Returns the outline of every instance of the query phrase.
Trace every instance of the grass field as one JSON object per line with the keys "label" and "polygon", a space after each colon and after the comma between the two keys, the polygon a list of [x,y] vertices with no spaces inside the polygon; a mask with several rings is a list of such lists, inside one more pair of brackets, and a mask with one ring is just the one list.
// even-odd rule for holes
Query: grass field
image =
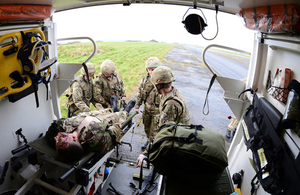
{"label": "grass field", "polygon": [[[174,44],[151,42],[97,42],[97,49],[96,53],[90,61],[96,66],[96,75],[100,73],[100,66],[103,61],[107,59],[114,61],[118,71],[122,77],[124,82],[127,98],[127,102],[136,95],[139,83],[142,78],[146,73],[145,66],[145,62],[149,57],[154,56],[159,58],[162,62],[164,61],[163,57],[174,47]],[[72,43],[74,44],[62,45],[58,45],[58,61],[61,63],[83,63],[90,55],[93,51],[93,47],[92,43]],[[62,117],[67,117],[67,109],[66,105],[67,97],[63,94],[60,98],[60,105],[61,109]],[[68,93],[68,88],[65,93]],[[80,70],[77,74],[80,74]]]}

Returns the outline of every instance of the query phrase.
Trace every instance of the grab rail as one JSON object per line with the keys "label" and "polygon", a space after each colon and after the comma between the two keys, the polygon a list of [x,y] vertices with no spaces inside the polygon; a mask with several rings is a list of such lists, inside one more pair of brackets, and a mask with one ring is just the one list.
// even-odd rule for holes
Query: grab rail
{"label": "grab rail", "polygon": [[97,50],[97,46],[95,42],[92,38],[88,37],[72,37],[70,38],[61,38],[56,40],[58,41],[62,41],[73,40],[82,39],[86,39],[90,40],[93,44],[94,48],[93,53],[82,63],[85,63],[89,61],[95,54]]}
{"label": "grab rail", "polygon": [[205,56],[206,51],[210,48],[213,47],[217,47],[225,49],[231,50],[242,53],[248,55],[252,54],[246,51],[242,50],[241,50],[234,48],[229,47],[215,44],[213,44],[208,46],[203,50],[202,57],[202,59],[207,68],[208,68],[213,75],[216,74],[206,61]]}

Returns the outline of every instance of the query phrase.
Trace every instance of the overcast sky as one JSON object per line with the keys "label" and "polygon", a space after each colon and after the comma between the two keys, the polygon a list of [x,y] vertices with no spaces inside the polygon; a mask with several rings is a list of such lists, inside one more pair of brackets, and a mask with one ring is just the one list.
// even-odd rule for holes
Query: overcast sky
{"label": "overcast sky", "polygon": [[[146,4],[148,5],[132,4],[131,6],[115,5],[100,6],[87,8],[83,8],[62,12],[55,13],[53,18],[58,27],[58,38],[85,36],[91,37],[96,41],[118,41],[133,40],[148,41],[153,39],[160,42],[193,44],[203,46],[210,44],[220,44],[248,51],[250,52],[253,44],[254,31],[249,30],[244,27],[240,18],[234,15],[230,15],[219,12],[218,16],[219,32],[217,37],[212,41],[207,41],[203,39],[201,35],[192,35],[187,32],[182,23],[183,16],[189,7],[182,6],[160,5]],[[203,9],[207,25],[203,34],[207,38],[213,38],[217,32],[216,28],[215,11]],[[203,17],[202,13],[198,10],[190,9],[184,18],[190,14],[195,13]]]}

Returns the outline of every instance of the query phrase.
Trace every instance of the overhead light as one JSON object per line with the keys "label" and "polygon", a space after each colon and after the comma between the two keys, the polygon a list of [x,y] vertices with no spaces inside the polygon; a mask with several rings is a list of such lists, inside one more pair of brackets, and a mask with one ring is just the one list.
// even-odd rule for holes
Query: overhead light
{"label": "overhead light", "polygon": [[206,23],[206,18],[204,14],[201,9],[197,9],[196,3],[193,8],[193,9],[201,11],[204,18],[204,20],[200,15],[194,14],[190,14],[185,18],[184,18],[187,13],[191,8],[188,9],[183,16],[182,23],[183,23],[186,30],[190,33],[196,35],[201,34],[202,37],[206,40],[211,40],[215,39],[218,34],[219,29],[218,25],[217,14],[219,9],[219,5],[215,5],[216,13],[216,21],[217,31],[214,37],[212,38],[207,38],[202,34],[205,29],[206,26],[208,26]]}
{"label": "overhead light", "polygon": [[196,35],[201,34],[205,29],[205,28],[207,25],[204,21],[202,17],[196,14],[191,14],[187,16],[184,21],[181,22],[186,26],[184,26],[189,33]]}

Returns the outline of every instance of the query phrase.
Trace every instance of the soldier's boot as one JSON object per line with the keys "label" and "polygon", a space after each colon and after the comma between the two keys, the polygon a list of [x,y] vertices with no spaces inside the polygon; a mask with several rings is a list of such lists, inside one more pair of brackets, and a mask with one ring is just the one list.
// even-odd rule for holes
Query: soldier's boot
{"label": "soldier's boot", "polygon": [[231,130],[226,129],[228,130],[226,132],[226,136],[229,140],[230,139],[232,135],[231,134]]}
{"label": "soldier's boot", "polygon": [[131,109],[135,106],[136,101],[137,100],[133,99],[129,101],[125,109],[123,110],[129,113]]}
{"label": "soldier's boot", "polygon": [[112,96],[111,97],[111,108],[114,112],[118,112],[119,110],[117,105],[118,101],[117,97],[114,95]]}
{"label": "soldier's boot", "polygon": [[234,129],[236,129],[238,124],[238,120],[234,117],[235,118],[232,118],[231,122],[228,126],[227,133],[226,131],[226,136],[229,140],[232,136],[232,133]]}

